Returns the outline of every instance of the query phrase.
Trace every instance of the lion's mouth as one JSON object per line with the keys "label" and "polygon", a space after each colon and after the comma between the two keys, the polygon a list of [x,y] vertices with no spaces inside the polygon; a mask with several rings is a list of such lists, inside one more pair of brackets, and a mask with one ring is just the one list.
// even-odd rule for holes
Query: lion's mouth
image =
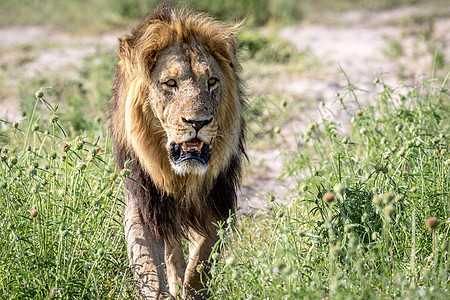
{"label": "lion's mouth", "polygon": [[197,138],[194,138],[188,141],[178,144],[173,142],[170,146],[170,152],[171,158],[174,164],[178,164],[184,161],[193,159],[199,161],[203,164],[208,164],[210,154],[209,151],[209,146],[202,141]]}

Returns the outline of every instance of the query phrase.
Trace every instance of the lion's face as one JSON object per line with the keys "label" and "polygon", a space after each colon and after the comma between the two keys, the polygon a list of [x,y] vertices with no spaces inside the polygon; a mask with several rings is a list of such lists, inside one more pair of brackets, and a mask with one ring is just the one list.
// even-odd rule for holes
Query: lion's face
{"label": "lion's face", "polygon": [[167,137],[166,149],[172,168],[177,174],[182,175],[190,173],[200,175],[206,172],[215,140],[218,134],[218,108],[221,97],[222,81],[222,76],[219,65],[211,55],[199,45],[181,45],[175,42],[160,53],[151,74],[150,83],[150,103],[153,114],[158,118]]}
{"label": "lion's face", "polygon": [[245,123],[243,115],[246,105],[246,101],[240,76],[241,67],[236,56],[238,42],[236,36],[239,25],[232,27],[197,14],[175,15],[162,15],[156,12],[148,16],[128,35],[123,36],[120,40],[119,56],[111,104],[111,132],[117,149],[123,149],[118,163],[123,166],[127,161],[136,159],[157,187],[173,196],[192,198],[211,188],[214,181],[231,166],[238,165],[244,152],[244,141]]}

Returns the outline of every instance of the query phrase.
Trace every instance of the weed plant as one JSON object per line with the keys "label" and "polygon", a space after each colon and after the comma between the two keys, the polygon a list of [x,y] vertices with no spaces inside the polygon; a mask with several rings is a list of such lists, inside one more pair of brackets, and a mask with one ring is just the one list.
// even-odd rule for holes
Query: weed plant
{"label": "weed plant", "polygon": [[[122,223],[123,200],[121,188],[122,180],[114,171],[110,142],[103,126],[92,127],[90,135],[69,137],[61,125],[58,109],[45,101],[44,90],[36,92],[33,109],[22,121],[11,123],[3,121],[1,136],[0,183],[0,299],[105,299],[130,298],[132,294],[129,266],[127,262]],[[35,112],[39,104],[48,108],[47,116]]]}
{"label": "weed plant", "polygon": [[[236,226],[232,216],[226,224],[219,224],[221,241],[217,245],[217,251],[211,255],[212,266],[209,287],[217,299],[338,299],[359,298],[446,299],[450,289],[448,274],[450,264],[448,236],[450,228],[449,143],[449,75],[436,89],[437,81],[420,78],[414,86],[389,87],[380,76],[374,81],[378,91],[365,108],[361,106],[356,87],[349,82],[347,90],[338,94],[336,98],[351,119],[351,127],[346,133],[326,107],[322,109],[322,120],[311,125],[287,160],[284,177],[296,178],[299,186],[286,203],[271,197],[268,214],[249,216]],[[357,105],[355,110],[350,108],[352,103]]]}

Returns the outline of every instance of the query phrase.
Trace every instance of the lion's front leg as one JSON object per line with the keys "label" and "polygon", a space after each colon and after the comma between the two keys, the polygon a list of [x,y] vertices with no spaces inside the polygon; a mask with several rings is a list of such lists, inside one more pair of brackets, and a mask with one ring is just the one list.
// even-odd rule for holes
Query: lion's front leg
{"label": "lion's front leg", "polygon": [[186,263],[184,257],[182,244],[174,239],[169,240],[171,241],[166,241],[165,246],[165,254],[166,258],[167,274],[169,289],[172,295],[176,297],[179,292],[183,286],[184,279],[186,267]]}
{"label": "lion's front leg", "polygon": [[184,284],[186,298],[191,299],[204,299],[208,297],[208,292],[200,290],[204,289],[202,282],[206,282],[205,273],[208,274],[209,268],[208,260],[213,247],[218,240],[218,236],[215,234],[212,236],[205,237],[190,229],[189,236],[189,258],[186,270]]}
{"label": "lion's front leg", "polygon": [[136,201],[130,193],[126,193],[126,198],[127,202],[124,219],[125,231],[125,236],[129,261],[132,267],[135,279],[142,299],[165,299],[170,296],[165,284],[164,275],[164,241],[156,239],[142,220]]}

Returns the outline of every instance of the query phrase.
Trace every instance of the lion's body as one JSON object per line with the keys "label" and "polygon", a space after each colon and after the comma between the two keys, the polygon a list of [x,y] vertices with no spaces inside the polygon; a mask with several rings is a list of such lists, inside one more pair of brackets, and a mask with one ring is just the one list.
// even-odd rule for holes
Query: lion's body
{"label": "lion's body", "polygon": [[[242,160],[244,156],[244,114],[246,102],[240,77],[241,68],[236,58],[236,27],[230,27],[199,14],[187,13],[176,15],[169,2],[165,2],[149,15],[128,35],[122,38],[110,107],[111,132],[118,167],[130,169],[130,178],[124,181],[127,201],[125,223],[129,256],[132,263],[143,265],[149,263],[149,267],[135,267],[135,275],[141,282],[142,297],[154,297],[164,294],[164,274],[156,268],[164,254],[168,269],[169,285],[173,295],[174,282],[186,287],[184,294],[189,295],[189,288],[199,289],[198,277],[191,268],[207,259],[213,243],[217,238],[212,223],[225,219],[236,207],[236,190],[240,180]],[[183,267],[181,246],[179,242],[181,237],[188,237],[190,241],[190,257],[186,272]],[[143,254],[150,257],[146,260],[142,259]],[[141,238],[145,241],[138,243]]]}

